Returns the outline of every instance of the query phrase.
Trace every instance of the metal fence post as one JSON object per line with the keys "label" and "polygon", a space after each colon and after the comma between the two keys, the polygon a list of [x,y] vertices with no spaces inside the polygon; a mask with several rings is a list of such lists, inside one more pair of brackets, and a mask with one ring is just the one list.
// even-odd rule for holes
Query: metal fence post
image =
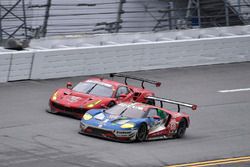
{"label": "metal fence post", "polygon": [[226,26],[229,26],[229,14],[228,5],[228,1],[226,0],[224,0],[225,12]]}
{"label": "metal fence post", "polygon": [[238,12],[241,13],[241,0],[239,0],[237,1],[238,5]]}
{"label": "metal fence post", "polygon": [[2,27],[2,19],[1,10],[2,6],[1,5],[1,0],[0,2],[0,47],[2,44],[3,40]]}
{"label": "metal fence post", "polygon": [[51,0],[47,0],[47,4],[46,8],[44,21],[42,29],[42,37],[45,37],[47,33],[47,28],[49,16],[50,14]]}
{"label": "metal fence post", "polygon": [[26,17],[26,13],[25,4],[24,0],[22,0],[22,4],[23,14],[24,18],[23,19],[24,24],[23,22],[24,26],[25,37],[27,40],[27,30]]}
{"label": "metal fence post", "polygon": [[172,26],[173,28],[172,23],[172,14],[173,6],[173,2],[169,2],[168,7],[169,12],[168,13],[168,18],[169,26],[169,30],[172,30]]}
{"label": "metal fence post", "polygon": [[196,8],[197,6],[197,10],[198,22],[200,28],[201,26],[201,17],[200,4],[200,0],[197,0],[196,6],[197,4]]}
{"label": "metal fence post", "polygon": [[117,17],[115,25],[116,27],[115,28],[115,32],[118,33],[120,28],[122,27],[120,27],[121,19],[121,15],[124,13],[123,8],[123,4],[126,3],[126,0],[120,0],[119,4],[118,9]]}

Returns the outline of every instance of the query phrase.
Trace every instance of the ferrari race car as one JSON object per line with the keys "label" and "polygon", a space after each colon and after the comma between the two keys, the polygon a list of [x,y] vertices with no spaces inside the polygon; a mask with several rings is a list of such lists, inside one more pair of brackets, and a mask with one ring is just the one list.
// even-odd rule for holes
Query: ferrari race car
{"label": "ferrari race car", "polygon": [[[153,105],[135,102],[128,102],[120,103],[107,110],[103,109],[94,109],[87,111],[81,120],[80,125],[80,129],[79,133],[96,136],[113,140],[121,141],[125,142],[136,141],[143,142],[141,141],[149,140],[167,138],[180,138],[184,136],[186,130],[189,126],[190,122],[189,116],[184,113],[180,113],[180,106],[192,108],[192,110],[196,110],[197,106],[196,105],[155,97],[147,97],[147,99],[159,101],[162,107],[157,107]],[[163,102],[168,103],[176,104],[178,107],[178,111],[176,112],[168,110],[163,108]]]}
{"label": "ferrari race car", "polygon": [[[133,101],[146,103],[151,101],[145,101],[145,97],[152,96],[155,94],[153,92],[144,88],[144,82],[156,85],[158,88],[162,83],[154,81],[136,77],[120,74],[110,74],[110,77],[121,77],[125,78],[125,84],[121,83],[111,80],[100,78],[91,78],[86,80],[79,83],[74,87],[72,89],[72,83],[68,82],[66,88],[61,88],[55,91],[52,95],[49,100],[49,106],[47,111],[51,113],[63,113],[81,119],[85,112],[90,109],[97,108],[109,108],[121,102],[128,101]],[[131,79],[141,81],[141,88],[133,86],[127,84],[127,79]]]}

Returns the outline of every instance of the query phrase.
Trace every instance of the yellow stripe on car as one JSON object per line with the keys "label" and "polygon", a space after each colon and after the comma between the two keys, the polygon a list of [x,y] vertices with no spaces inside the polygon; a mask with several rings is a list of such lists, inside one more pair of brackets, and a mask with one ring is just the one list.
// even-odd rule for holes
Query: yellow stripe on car
{"label": "yellow stripe on car", "polygon": [[91,108],[100,103],[101,101],[102,100],[99,100],[92,102],[87,105],[87,108]]}

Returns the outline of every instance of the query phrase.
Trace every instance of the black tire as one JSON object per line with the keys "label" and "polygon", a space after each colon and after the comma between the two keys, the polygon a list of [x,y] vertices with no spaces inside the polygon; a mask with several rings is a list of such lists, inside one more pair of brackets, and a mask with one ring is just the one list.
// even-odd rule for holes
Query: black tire
{"label": "black tire", "polygon": [[148,133],[146,124],[143,123],[139,128],[136,136],[136,141],[141,142],[145,141],[147,136],[147,132]]}
{"label": "black tire", "polygon": [[59,113],[55,111],[50,108],[48,108],[45,110],[49,113],[53,114],[57,114]]}
{"label": "black tire", "polygon": [[179,124],[179,126],[177,132],[174,137],[177,138],[182,138],[185,134],[187,126],[187,121],[184,119],[182,119]]}
{"label": "black tire", "polygon": [[107,106],[109,108],[113,107],[113,106],[117,104],[113,101],[110,101]]}

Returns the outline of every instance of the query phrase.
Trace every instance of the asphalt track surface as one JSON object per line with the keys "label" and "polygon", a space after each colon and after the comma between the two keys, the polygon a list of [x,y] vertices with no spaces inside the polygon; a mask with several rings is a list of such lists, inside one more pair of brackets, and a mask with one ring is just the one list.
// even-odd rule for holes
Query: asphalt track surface
{"label": "asphalt track surface", "polygon": [[[67,81],[72,81],[75,83],[87,77],[79,77],[49,80],[33,81],[24,81],[4,83],[0,84],[0,166],[37,167],[66,167],[99,166],[103,167],[120,166],[167,166],[167,165],[234,157],[246,156],[250,156],[250,91],[243,91],[223,93],[217,92],[221,90],[226,90],[246,88],[250,88],[250,62],[242,63],[168,69],[134,72],[127,73],[138,76],[163,82],[159,89],[149,85],[147,87],[155,91],[158,96],[198,104],[198,112],[194,112],[186,110],[191,116],[191,126],[187,129],[185,138],[179,139],[171,139],[129,144],[110,141],[78,134],[79,126],[79,120],[73,119],[68,117],[55,115],[45,112],[49,97],[54,89],[60,87],[64,87]],[[235,165],[238,166],[249,166],[250,162]],[[121,78],[117,78],[118,82],[123,80]],[[131,81],[132,84],[139,84],[139,83]]]}

